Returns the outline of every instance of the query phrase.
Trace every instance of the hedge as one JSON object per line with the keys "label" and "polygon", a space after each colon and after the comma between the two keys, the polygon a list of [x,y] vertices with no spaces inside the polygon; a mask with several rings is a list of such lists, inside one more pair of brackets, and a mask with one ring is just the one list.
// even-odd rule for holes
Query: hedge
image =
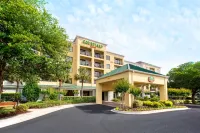
{"label": "hedge", "polygon": [[15,96],[18,98],[20,98],[20,93],[2,93],[2,95],[1,96],[3,101],[14,101],[15,100]]}
{"label": "hedge", "polygon": [[70,101],[74,103],[88,103],[95,102],[96,101],[96,97],[94,96],[86,96],[82,97],[70,96],[66,96],[62,97],[62,100],[66,101]]}
{"label": "hedge", "polygon": [[181,89],[169,88],[168,89],[168,94],[169,98],[174,99],[184,99],[189,96],[191,95],[191,90],[182,88]]}

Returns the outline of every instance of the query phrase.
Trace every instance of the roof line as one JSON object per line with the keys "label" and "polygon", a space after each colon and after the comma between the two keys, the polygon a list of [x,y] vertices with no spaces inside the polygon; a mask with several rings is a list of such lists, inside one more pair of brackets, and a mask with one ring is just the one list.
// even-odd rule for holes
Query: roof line
{"label": "roof line", "polygon": [[124,57],[124,55],[122,55],[115,53],[108,51],[106,52],[109,53],[117,55]]}

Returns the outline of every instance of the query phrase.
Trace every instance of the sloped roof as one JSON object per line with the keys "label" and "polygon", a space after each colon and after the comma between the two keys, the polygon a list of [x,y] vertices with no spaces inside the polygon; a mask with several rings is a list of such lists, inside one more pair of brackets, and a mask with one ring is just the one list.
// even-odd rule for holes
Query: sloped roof
{"label": "sloped roof", "polygon": [[143,72],[151,74],[157,74],[155,75],[166,76],[159,73],[146,69],[132,64],[127,64],[125,65],[120,67],[116,69],[111,71],[112,72],[107,73],[102,76],[97,79],[99,79],[111,76],[118,74],[122,72],[124,72],[128,70],[132,70],[135,71],[133,70]]}

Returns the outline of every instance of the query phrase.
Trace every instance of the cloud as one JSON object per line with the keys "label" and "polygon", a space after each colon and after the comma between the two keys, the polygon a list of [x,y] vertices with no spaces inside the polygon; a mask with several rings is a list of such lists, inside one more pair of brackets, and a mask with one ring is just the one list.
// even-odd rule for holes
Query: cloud
{"label": "cloud", "polygon": [[111,10],[111,6],[110,8],[107,4],[103,4],[103,9],[105,12],[109,12]]}
{"label": "cloud", "polygon": [[96,14],[96,10],[94,5],[93,4],[89,4],[91,5],[88,5],[89,10],[91,14],[95,15]]}

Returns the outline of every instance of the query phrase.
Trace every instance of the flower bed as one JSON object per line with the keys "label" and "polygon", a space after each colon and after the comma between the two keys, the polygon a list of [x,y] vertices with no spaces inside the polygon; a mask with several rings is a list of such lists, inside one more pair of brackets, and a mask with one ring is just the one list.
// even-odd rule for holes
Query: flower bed
{"label": "flower bed", "polygon": [[127,107],[123,108],[119,107],[117,107],[113,110],[122,111],[146,111],[157,110],[168,109],[183,108],[187,108],[186,106],[172,105],[174,104],[170,101],[162,101],[156,102],[146,101],[142,101],[136,100],[135,102],[134,100],[133,107],[134,108]]}

